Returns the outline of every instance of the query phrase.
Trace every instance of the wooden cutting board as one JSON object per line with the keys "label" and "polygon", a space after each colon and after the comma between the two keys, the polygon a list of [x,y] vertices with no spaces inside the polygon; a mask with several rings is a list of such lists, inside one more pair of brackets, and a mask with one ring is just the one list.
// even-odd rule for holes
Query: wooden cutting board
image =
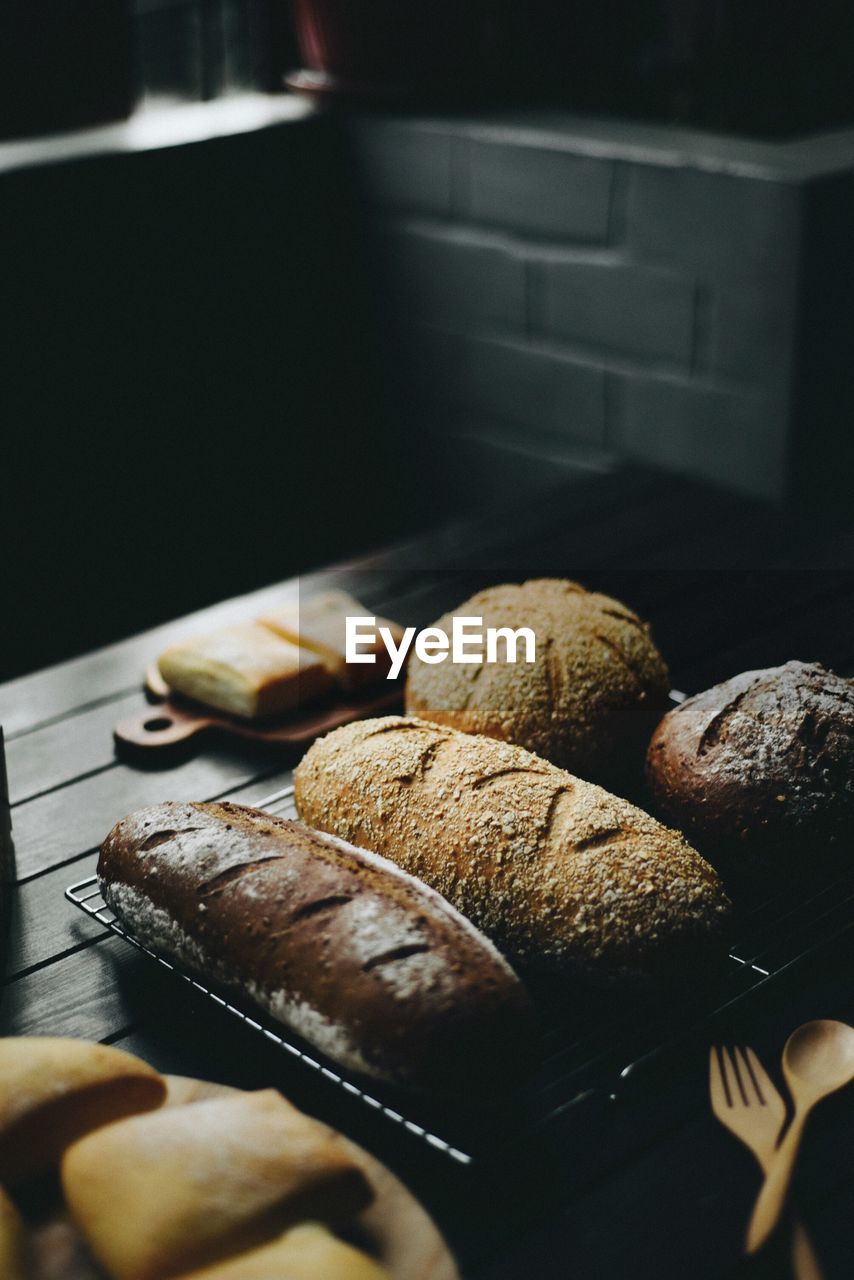
{"label": "wooden cutting board", "polygon": [[[351,1155],[364,1171],[375,1193],[374,1203],[354,1220],[361,1246],[385,1266],[392,1280],[460,1280],[459,1271],[437,1228],[421,1205],[385,1166],[356,1144],[346,1141]],[[64,1213],[57,1211],[33,1230],[34,1267],[32,1280],[105,1280],[105,1273],[94,1264],[82,1241]],[[184,1106],[208,1099],[227,1096],[238,1092],[230,1087],[182,1077],[168,1076],[167,1106]]]}
{"label": "wooden cutting board", "polygon": [[203,737],[218,736],[284,748],[310,745],[321,734],[348,722],[401,710],[403,701],[403,684],[401,680],[348,694],[343,691],[333,700],[304,708],[280,720],[259,723],[246,721],[209,709],[173,693],[164,683],[155,666],[146,675],[146,690],[149,697],[156,705],[146,707],[117,724],[114,729],[114,738],[120,748],[152,756],[189,744],[200,744]]}

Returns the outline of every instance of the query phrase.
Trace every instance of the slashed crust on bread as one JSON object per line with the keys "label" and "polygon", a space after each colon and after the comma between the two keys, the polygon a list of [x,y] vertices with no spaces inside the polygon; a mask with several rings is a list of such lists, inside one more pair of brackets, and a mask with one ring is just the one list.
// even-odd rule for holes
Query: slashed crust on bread
{"label": "slashed crust on bread", "polygon": [[574,970],[599,981],[657,982],[676,977],[724,954],[729,903],[717,874],[684,839],[629,803],[563,771],[519,747],[407,717],[387,717],[345,725],[314,744],[295,772],[295,794],[299,815],[308,823],[384,855],[438,890],[512,958],[538,969]]}

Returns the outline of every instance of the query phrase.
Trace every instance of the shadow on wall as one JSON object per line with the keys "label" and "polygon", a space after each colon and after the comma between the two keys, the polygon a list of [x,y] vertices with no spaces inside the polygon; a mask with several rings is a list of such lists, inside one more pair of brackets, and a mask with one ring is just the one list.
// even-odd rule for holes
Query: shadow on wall
{"label": "shadow on wall", "polygon": [[389,539],[413,518],[398,482],[399,453],[382,420],[375,362],[363,322],[359,274],[336,139],[323,121],[310,120],[192,146],[22,170],[0,176],[0,250],[5,334],[0,409],[4,430],[2,481],[2,599],[6,607],[0,653],[0,677],[32,669],[214,601]]}

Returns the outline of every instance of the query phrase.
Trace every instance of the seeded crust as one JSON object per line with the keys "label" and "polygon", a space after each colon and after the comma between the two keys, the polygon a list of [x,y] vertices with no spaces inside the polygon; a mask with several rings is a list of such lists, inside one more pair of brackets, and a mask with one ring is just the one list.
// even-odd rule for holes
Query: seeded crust
{"label": "seeded crust", "polygon": [[295,772],[297,810],[306,822],[382,854],[435,888],[490,937],[506,955],[533,969],[577,972],[599,981],[656,986],[723,954],[730,905],[715,871],[678,835],[622,799],[561,770],[521,748],[410,718],[388,717],[349,724],[316,741]]}
{"label": "seeded crust", "polygon": [[792,661],[780,667],[743,673],[690,699],[664,717],[651,741],[647,763],[648,780],[658,806],[671,820],[703,842],[748,856],[809,864],[854,824],[854,683],[815,664]]}
{"label": "seeded crust", "polygon": [[105,900],[140,942],[221,984],[238,990],[348,1070],[425,1092],[454,1093],[473,1087],[500,1092],[525,1072],[535,1052],[533,1014],[522,984],[492,944],[436,893],[388,861],[297,823],[233,804],[167,803],[135,812],[117,824],[102,844],[97,870]]}
{"label": "seeded crust", "polygon": [[406,692],[406,713],[468,732],[517,743],[559,766],[595,780],[613,779],[634,761],[639,772],[650,733],[668,705],[669,677],[665,663],[652,642],[648,625],[621,603],[569,581],[543,579],[492,587],[477,594],[435,624],[449,634],[453,616],[481,616],[485,627],[531,627],[536,635],[536,662],[506,662],[503,641],[498,648],[501,661],[493,664],[425,664],[414,655],[409,665]]}

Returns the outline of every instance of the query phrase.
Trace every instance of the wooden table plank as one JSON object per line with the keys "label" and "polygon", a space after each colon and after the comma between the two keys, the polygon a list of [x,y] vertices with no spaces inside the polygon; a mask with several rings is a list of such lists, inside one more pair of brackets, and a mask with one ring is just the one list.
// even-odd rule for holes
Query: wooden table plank
{"label": "wooden table plank", "polygon": [[0,1032],[4,1035],[65,1035],[96,1040],[112,1038],[133,1024],[135,1015],[132,1000],[122,987],[122,979],[130,975],[138,981],[143,971],[138,966],[153,963],[120,938],[110,937],[102,942],[67,957],[46,969],[40,969],[6,985],[0,1010]]}
{"label": "wooden table plank", "polygon": [[29,878],[77,857],[96,847],[118,820],[136,808],[169,800],[202,800],[222,796],[256,778],[282,770],[282,754],[217,747],[168,769],[141,769],[122,764],[25,803],[15,810],[13,831],[18,880]]}
{"label": "wooden table plank", "polygon": [[104,927],[89,918],[64,898],[65,889],[72,883],[94,873],[97,855],[93,853],[68,866],[63,866],[18,886],[13,893],[11,922],[6,974],[11,978],[104,936]]}
{"label": "wooden table plank", "polygon": [[112,766],[116,761],[112,735],[113,725],[148,705],[140,688],[129,694],[110,700],[51,724],[16,737],[8,744],[7,755],[12,803],[16,805],[94,772]]}

